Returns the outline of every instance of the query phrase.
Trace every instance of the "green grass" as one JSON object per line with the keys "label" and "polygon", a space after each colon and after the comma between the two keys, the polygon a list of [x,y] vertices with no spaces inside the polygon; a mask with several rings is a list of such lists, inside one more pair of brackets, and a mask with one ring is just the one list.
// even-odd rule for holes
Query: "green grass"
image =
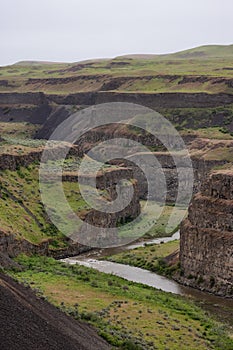
{"label": "green grass", "polygon": [[51,245],[60,243],[62,245],[63,236],[50,222],[47,217],[40,197],[38,177],[38,166],[33,164],[26,168],[21,167],[16,171],[1,171],[0,175],[1,187],[1,197],[0,201],[1,211],[0,218],[1,226],[6,232],[13,233],[19,238],[23,238],[28,240],[33,243],[40,243],[48,238],[52,238]]}
{"label": "green grass", "polygon": [[22,140],[29,139],[27,138],[32,138],[39,127],[39,125],[33,124],[26,122],[0,122],[0,131],[1,137],[10,137],[19,138]]}
{"label": "green grass", "polygon": [[233,45],[206,45],[204,46],[196,47],[191,49],[185,50],[171,55],[171,56],[179,58],[184,59],[188,57],[192,57],[197,59],[199,57],[200,59],[214,57],[232,57],[233,55]]}
{"label": "green grass", "polygon": [[1,137],[0,144],[0,153],[6,153],[20,155],[32,151],[32,149],[39,148],[45,145],[46,141],[45,140],[33,139],[35,134],[39,128],[39,125],[32,124],[27,122],[0,122],[0,133]]}
{"label": "green grass", "polygon": [[[24,238],[33,243],[40,243],[44,240],[50,239],[50,243],[51,247],[60,247],[64,245],[64,236],[50,221],[46,213],[41,197],[39,185],[39,165],[33,163],[27,167],[21,167],[16,171],[12,171],[8,170],[0,172],[1,191],[0,204],[0,221],[1,227],[5,232],[14,233],[19,238]],[[82,198],[80,194],[78,184],[74,182],[63,181],[63,186],[66,197],[73,210],[77,213],[83,210],[89,210],[88,206]],[[51,199],[51,208],[53,208],[57,193],[54,189],[54,185],[47,183],[47,191]],[[72,163],[69,158],[66,163],[68,169]],[[62,215],[65,215],[62,204],[60,208]]]}
{"label": "green grass", "polygon": [[[14,233],[19,239],[23,238],[33,243],[38,244],[45,240],[49,240],[51,247],[56,248],[64,246],[65,242],[65,237],[61,232],[71,233],[79,228],[73,224],[73,220],[66,220],[71,210],[61,203],[54,209],[54,203],[60,203],[60,197],[57,191],[56,184],[52,182],[47,182],[43,185],[47,195],[47,212],[42,201],[39,183],[39,164],[35,162],[26,167],[20,167],[15,171],[6,170],[0,172],[0,221],[1,229],[7,233]],[[91,207],[83,198],[77,181],[62,181],[65,197],[71,208],[78,216],[83,217],[90,211]],[[58,165],[62,166],[63,172],[71,175],[75,174],[77,177],[77,167],[79,164],[79,160],[71,157],[66,159],[64,163],[58,159],[56,162],[50,162],[50,167],[51,171],[56,171]],[[92,198],[93,194],[93,189],[86,185],[81,188],[85,192]],[[107,190],[98,190],[100,196],[108,200],[110,199],[109,194]],[[59,222],[59,228],[56,228],[49,219],[56,217],[56,222]],[[49,211],[50,218],[47,216]]]}
{"label": "green grass", "polygon": [[[211,46],[207,47],[197,48],[191,50],[179,53],[167,55],[144,56],[120,57],[114,59],[102,60],[94,60],[85,63],[61,64],[54,63],[47,64],[27,62],[4,67],[0,67],[0,79],[9,81],[8,87],[4,84],[0,87],[0,91],[5,92],[16,91],[20,92],[27,91],[43,91],[49,93],[71,93],[79,91],[94,91],[102,89],[103,84],[115,77],[127,77],[127,80],[123,80],[112,90],[127,92],[200,92],[217,93],[221,92],[232,93],[232,86],[225,81],[215,81],[217,77],[228,79],[232,79],[233,59],[232,45],[227,47],[216,46]],[[59,81],[58,84],[47,84],[43,81],[39,82],[28,82],[29,78],[33,79],[79,77],[80,75],[81,79],[65,82]],[[205,75],[208,79],[205,81],[182,81],[187,76],[201,77]],[[87,80],[82,79],[83,76],[88,76]]]}
{"label": "green grass", "polygon": [[221,127],[210,127],[208,128],[201,128],[194,130],[189,129],[185,130],[182,131],[182,136],[190,135],[194,135],[200,138],[205,138],[219,140],[233,140],[233,133],[230,133],[225,129]]}
{"label": "green grass", "polygon": [[9,136],[3,136],[3,140],[5,141],[7,145],[22,146],[30,148],[36,148],[40,147],[45,146],[46,142],[46,140],[38,139],[26,139],[28,138],[22,139],[21,137],[13,136],[15,137]]}
{"label": "green grass", "polygon": [[[14,271],[8,272],[20,281],[31,286],[35,290],[64,311],[76,318],[84,320],[90,323],[98,329],[99,333],[113,345],[122,349],[157,349],[161,350],[167,348],[172,350],[179,349],[208,350],[212,349],[231,350],[233,342],[228,336],[226,326],[211,319],[198,307],[192,302],[185,298],[156,290],[152,288],[131,282],[115,276],[106,274],[81,266],[76,265],[70,266],[46,257],[35,257],[18,256],[17,261],[24,266],[24,271]],[[133,347],[125,347],[127,338]]]}
{"label": "green grass", "polygon": [[177,240],[172,242],[157,244],[151,244],[147,245],[146,243],[144,247],[139,247],[132,250],[125,251],[121,253],[104,258],[107,259],[106,260],[137,267],[160,273],[167,275],[171,275],[172,272],[179,267],[179,264],[171,267],[167,266],[163,259],[174,252],[179,250],[179,241]]}
{"label": "green grass", "polygon": [[[172,205],[165,205],[157,221],[153,226],[153,227],[148,230],[145,236],[147,238],[170,236],[175,232],[176,232],[178,228],[174,227],[170,232],[167,232],[167,225],[172,212],[174,208]],[[187,210],[181,207],[177,207],[176,210],[177,210],[176,215],[178,215],[178,217],[187,215],[186,214]],[[141,226],[143,227],[144,223],[146,225],[147,221],[146,219],[144,220],[142,216]],[[142,206],[143,206],[145,202],[141,200]],[[153,216],[153,212],[152,212],[148,214]]]}

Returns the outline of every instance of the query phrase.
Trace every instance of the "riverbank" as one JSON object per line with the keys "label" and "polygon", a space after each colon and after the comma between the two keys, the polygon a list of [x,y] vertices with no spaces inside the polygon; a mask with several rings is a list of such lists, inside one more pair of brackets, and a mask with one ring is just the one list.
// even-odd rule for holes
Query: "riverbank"
{"label": "riverbank", "polygon": [[77,264],[92,268],[104,273],[116,275],[130,281],[140,283],[168,292],[181,295],[185,297],[190,298],[219,321],[223,321],[227,323],[233,328],[233,303],[232,299],[220,297],[214,295],[179,283],[175,279],[180,273],[178,254],[179,242],[179,230],[171,237],[158,238],[144,242],[140,242],[121,247],[108,249],[98,249],[85,253],[73,258],[64,259],[63,261],[72,265]]}
{"label": "riverbank", "polygon": [[230,350],[233,345],[233,341],[226,332],[226,325],[216,322],[190,300],[170,293],[166,293],[142,284],[134,283],[110,274],[106,274],[77,264],[70,265],[45,257],[33,257],[19,256],[16,261],[24,267],[24,271],[11,271],[10,274],[25,284],[32,287],[37,293],[75,318],[85,320],[97,328],[100,334],[114,346],[121,349],[140,349],[147,350],[180,349],[207,350],[211,349],[222,350]]}
{"label": "riverbank", "polygon": [[177,240],[171,241],[164,244],[162,239],[160,244],[155,243],[144,243],[144,247],[137,247],[129,251],[125,251],[114,255],[108,256],[105,258],[106,260],[122,264],[138,267],[167,276],[171,277],[173,273],[179,269],[179,259],[178,255],[179,249],[179,241]]}

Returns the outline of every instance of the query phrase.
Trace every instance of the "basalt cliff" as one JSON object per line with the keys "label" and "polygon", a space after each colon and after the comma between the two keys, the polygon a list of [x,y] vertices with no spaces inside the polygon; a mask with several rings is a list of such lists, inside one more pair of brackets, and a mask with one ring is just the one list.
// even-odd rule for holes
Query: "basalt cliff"
{"label": "basalt cliff", "polygon": [[220,170],[212,173],[203,184],[200,192],[195,195],[190,205],[187,219],[182,223],[180,231],[181,236],[180,241],[180,253],[181,275],[180,280],[187,285],[216,294],[233,297],[233,170]]}

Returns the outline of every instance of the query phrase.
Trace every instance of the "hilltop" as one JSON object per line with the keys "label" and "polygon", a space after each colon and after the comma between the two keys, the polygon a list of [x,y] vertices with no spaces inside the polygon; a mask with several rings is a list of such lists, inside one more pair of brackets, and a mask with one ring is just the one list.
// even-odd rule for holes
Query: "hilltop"
{"label": "hilltop", "polygon": [[233,69],[233,45],[225,46],[213,45],[194,48],[176,53],[161,55],[129,55],[118,57],[111,59],[100,59],[71,63],[60,63],[33,61],[22,61],[10,66],[0,67],[0,92],[26,92],[30,91],[61,94],[80,92],[103,91],[111,91],[131,93],[136,92],[151,93],[182,92],[233,93],[233,87],[232,73]]}
{"label": "hilltop", "polygon": [[218,58],[225,58],[228,56],[232,57],[233,55],[233,45],[204,45],[202,46],[201,46],[189,49],[167,54],[135,54],[119,56],[120,57],[128,58],[149,59],[163,59],[178,58],[182,59],[191,58],[200,59],[213,57]]}

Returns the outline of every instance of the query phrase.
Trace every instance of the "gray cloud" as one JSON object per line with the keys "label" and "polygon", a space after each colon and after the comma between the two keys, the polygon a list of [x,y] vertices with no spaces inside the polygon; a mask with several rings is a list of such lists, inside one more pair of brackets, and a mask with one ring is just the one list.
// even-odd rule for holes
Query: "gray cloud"
{"label": "gray cloud", "polygon": [[233,4],[232,0],[198,0],[194,2],[189,0],[120,0],[116,1],[110,0],[33,0],[8,0],[7,2],[2,0],[0,30],[1,38],[0,45],[1,49],[0,64],[4,65],[27,59],[40,60],[67,61],[71,62],[89,58],[102,57],[112,57],[123,54],[132,53],[166,53],[180,50],[204,44],[232,44],[233,27],[232,22]]}

